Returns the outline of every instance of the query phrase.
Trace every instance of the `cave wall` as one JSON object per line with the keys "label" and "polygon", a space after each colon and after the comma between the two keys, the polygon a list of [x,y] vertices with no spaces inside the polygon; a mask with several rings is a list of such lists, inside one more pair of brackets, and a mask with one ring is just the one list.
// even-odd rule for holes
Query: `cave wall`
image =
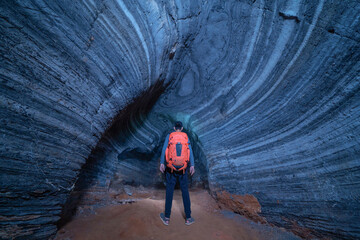
{"label": "cave wall", "polygon": [[190,58],[195,64],[202,80],[196,94],[204,97],[196,110],[190,113],[189,127],[198,135],[206,155],[209,172],[208,179],[213,188],[221,187],[238,194],[253,194],[259,201],[262,207],[262,214],[269,222],[294,229],[314,229],[313,235],[319,237],[358,239],[360,232],[359,198],[360,136],[359,108],[360,98],[359,3],[348,1],[337,2],[325,1],[310,1],[297,4],[292,1],[272,3],[257,1],[251,7],[244,3],[214,5],[208,14],[207,28],[201,29],[192,46]]}
{"label": "cave wall", "polygon": [[[2,2],[0,22],[1,40],[1,140],[2,149],[1,174],[0,237],[23,236],[36,239],[45,238],[55,233],[61,210],[80,173],[80,169],[113,122],[112,119],[134,100],[159,81],[167,86],[146,115],[138,114],[126,131],[105,140],[107,153],[99,156],[95,164],[82,170],[98,183],[107,185],[113,176],[144,181],[157,169],[160,147],[174,120],[182,120],[195,146],[197,173],[193,181],[208,181],[211,190],[224,189],[235,194],[252,194],[259,200],[263,215],[268,222],[317,237],[355,239],[360,236],[359,192],[360,82],[360,32],[359,28],[360,4],[356,1],[188,1],[51,1]],[[145,161],[149,169],[145,178],[140,168]]]}
{"label": "cave wall", "polygon": [[156,3],[141,5],[129,2],[110,1],[1,1],[0,27],[1,37],[1,88],[1,156],[0,195],[1,237],[6,239],[16,237],[39,239],[46,239],[56,232],[56,223],[69,193],[73,189],[80,169],[116,114],[144,91],[160,80],[167,81],[166,75],[171,64],[168,56],[176,40],[179,36],[177,28],[167,18],[166,3],[160,6]]}

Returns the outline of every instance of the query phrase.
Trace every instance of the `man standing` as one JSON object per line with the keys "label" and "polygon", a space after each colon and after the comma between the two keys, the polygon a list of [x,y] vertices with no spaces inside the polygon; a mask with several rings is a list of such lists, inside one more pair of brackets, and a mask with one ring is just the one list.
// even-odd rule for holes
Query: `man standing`
{"label": "man standing", "polygon": [[190,165],[190,172],[191,176],[195,173],[194,164],[194,159],[189,139],[186,133],[182,132],[183,128],[182,122],[179,121],[175,123],[174,130],[176,131],[168,134],[165,140],[161,155],[160,164],[160,171],[166,174],[166,189],[165,212],[160,214],[161,219],[165,225],[169,225],[174,189],[178,180],[179,182],[182,193],[183,202],[186,219],[185,220],[185,225],[190,225],[195,222],[191,215],[191,206],[188,188],[187,172],[188,162]]}

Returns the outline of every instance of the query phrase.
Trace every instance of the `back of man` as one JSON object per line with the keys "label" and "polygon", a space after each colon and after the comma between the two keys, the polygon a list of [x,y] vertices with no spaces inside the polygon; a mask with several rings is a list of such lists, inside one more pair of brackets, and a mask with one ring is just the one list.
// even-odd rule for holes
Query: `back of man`
{"label": "back of man", "polygon": [[194,160],[190,142],[186,133],[182,132],[183,129],[182,122],[175,122],[174,131],[166,136],[162,152],[160,162],[160,171],[166,175],[166,190],[165,213],[160,214],[161,219],[165,225],[169,225],[174,190],[176,183],[179,181],[182,194],[185,215],[186,217],[185,224],[190,225],[195,222],[191,215],[191,203],[188,189],[187,170],[190,165],[190,174],[192,175],[195,173]]}

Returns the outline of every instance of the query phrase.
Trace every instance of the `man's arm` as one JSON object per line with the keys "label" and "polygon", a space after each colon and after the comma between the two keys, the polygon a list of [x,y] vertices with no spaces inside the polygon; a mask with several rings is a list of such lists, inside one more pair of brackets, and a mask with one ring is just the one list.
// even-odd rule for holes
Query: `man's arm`
{"label": "man's arm", "polygon": [[190,166],[194,166],[194,159],[193,152],[191,146],[190,139],[189,141],[188,144],[189,142],[190,156]]}
{"label": "man's arm", "polygon": [[190,139],[188,140],[190,152],[190,171],[191,177],[195,172],[194,163],[194,159],[193,152],[191,146]]}
{"label": "man's arm", "polygon": [[163,172],[164,172],[165,168],[165,155],[166,149],[168,145],[169,137],[170,134],[168,134],[165,139],[161,154],[160,161],[160,171]]}
{"label": "man's arm", "polygon": [[169,135],[171,134],[168,134],[165,139],[161,154],[160,160],[160,164],[165,164],[165,155],[166,149],[168,145],[169,139]]}

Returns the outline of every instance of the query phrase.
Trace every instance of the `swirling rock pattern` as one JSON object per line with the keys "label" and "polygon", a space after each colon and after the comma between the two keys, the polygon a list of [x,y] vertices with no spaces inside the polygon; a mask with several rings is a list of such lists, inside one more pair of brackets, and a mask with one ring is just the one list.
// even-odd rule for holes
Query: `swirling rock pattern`
{"label": "swirling rock pattern", "polygon": [[[102,185],[115,176],[131,181],[156,183],[158,179],[151,178],[157,170],[159,153],[163,140],[175,119],[182,120],[194,146],[198,175],[192,180],[207,183],[212,191],[221,188],[235,194],[252,194],[261,204],[261,215],[271,223],[289,228],[307,229],[311,236],[350,239],[360,238],[360,170],[360,123],[359,119],[360,107],[360,43],[360,4],[356,1],[266,1],[262,0],[220,1],[46,1],[34,0],[30,1],[4,1],[0,3],[1,59],[1,162],[0,237],[5,238],[18,237],[38,239],[47,238],[55,233],[61,210],[81,171]],[[160,82],[167,87],[161,95],[151,99],[157,100],[151,109],[142,110],[138,106],[146,90]],[[134,117],[115,134],[105,134],[121,111],[133,101]],[[102,138],[107,153],[90,153]],[[95,156],[99,157],[93,164],[84,164]]]}

